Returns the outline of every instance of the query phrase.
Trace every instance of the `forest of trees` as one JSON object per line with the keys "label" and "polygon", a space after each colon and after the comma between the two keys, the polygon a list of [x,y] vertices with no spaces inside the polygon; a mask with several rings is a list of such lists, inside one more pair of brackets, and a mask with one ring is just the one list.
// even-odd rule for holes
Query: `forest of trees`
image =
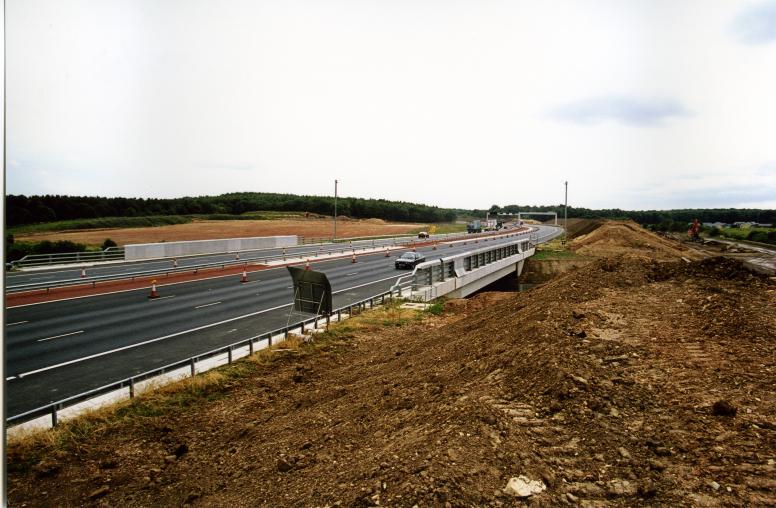
{"label": "forest of trees", "polygon": [[[37,196],[11,195],[6,197],[6,223],[8,227],[53,221],[102,217],[125,217],[202,214],[224,214],[237,215],[252,211],[288,211],[309,212],[328,215],[333,214],[334,197],[265,193],[231,193],[217,196],[189,197],[169,199],[120,198],[51,195]],[[457,213],[453,210],[413,203],[383,200],[344,197],[337,200],[338,214],[358,218],[381,218],[386,220],[410,222],[449,222],[455,220]]]}
{"label": "forest of trees", "polygon": [[[49,195],[39,196],[7,195],[6,200],[6,227],[63,220],[82,219],[102,217],[129,217],[204,214],[222,214],[237,215],[253,211],[272,211],[309,212],[326,215],[333,215],[334,197],[267,193],[230,193],[217,196],[188,197],[169,199],[119,198]],[[338,199],[338,214],[358,218],[379,218],[393,221],[416,222],[450,222],[463,217],[484,218],[486,211],[510,213],[533,211],[554,211],[563,216],[563,205],[538,206],[512,205],[503,206],[493,205],[487,210],[451,209],[406,202],[346,197]],[[655,211],[632,211],[617,209],[595,209],[568,207],[568,217],[589,218],[632,219],[643,225],[655,225],[675,223],[687,224],[697,217],[701,222],[721,222],[754,221],[762,223],[776,223],[776,210],[746,209],[686,209]]]}

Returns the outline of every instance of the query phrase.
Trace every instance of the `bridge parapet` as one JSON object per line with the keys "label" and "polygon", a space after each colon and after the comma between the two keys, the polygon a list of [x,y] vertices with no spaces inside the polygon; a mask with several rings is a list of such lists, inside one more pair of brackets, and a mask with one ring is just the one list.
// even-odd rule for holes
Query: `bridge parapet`
{"label": "bridge parapet", "polygon": [[428,301],[438,297],[450,294],[455,297],[462,297],[470,294],[511,272],[513,268],[519,273],[522,269],[522,263],[524,259],[534,254],[538,238],[537,233],[533,232],[528,236],[507,243],[485,247],[459,254],[419,264],[412,273],[399,278],[392,289],[402,294],[409,293],[409,298],[415,300]]}

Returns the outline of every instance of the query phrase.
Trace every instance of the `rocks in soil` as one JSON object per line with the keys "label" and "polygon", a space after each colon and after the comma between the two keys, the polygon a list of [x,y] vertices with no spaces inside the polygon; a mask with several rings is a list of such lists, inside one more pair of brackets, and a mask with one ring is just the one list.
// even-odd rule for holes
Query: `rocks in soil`
{"label": "rocks in soil", "polygon": [[179,458],[186,454],[189,450],[188,445],[184,443],[182,443],[175,448],[174,452],[173,452],[176,457]]}
{"label": "rocks in soil", "polygon": [[40,477],[54,476],[59,472],[61,468],[60,464],[54,461],[44,459],[37,464],[32,468],[39,478]]}
{"label": "rocks in soil", "polygon": [[713,404],[712,409],[712,414],[716,416],[721,416],[732,417],[737,414],[737,408],[730,403],[726,400],[718,400]]}
{"label": "rocks in soil", "polygon": [[88,496],[88,498],[93,500],[104,496],[110,492],[110,488],[108,485],[104,485],[99,488],[91,492]]}
{"label": "rocks in soil", "polygon": [[280,472],[288,472],[294,468],[294,464],[290,460],[285,457],[280,457],[277,462],[277,470]]}
{"label": "rocks in soil", "polygon": [[523,475],[510,478],[504,490],[506,494],[518,497],[529,497],[544,491],[546,488],[545,484],[541,481],[537,480],[533,480]]}

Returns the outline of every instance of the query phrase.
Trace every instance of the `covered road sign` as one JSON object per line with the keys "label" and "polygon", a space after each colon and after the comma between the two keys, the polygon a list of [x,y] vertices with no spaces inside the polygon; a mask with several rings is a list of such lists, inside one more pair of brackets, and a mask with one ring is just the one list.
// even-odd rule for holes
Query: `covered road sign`
{"label": "covered road sign", "polygon": [[329,315],[332,311],[332,294],[330,282],[324,273],[302,268],[291,266],[287,266],[293,281],[294,293],[293,311],[318,315]]}

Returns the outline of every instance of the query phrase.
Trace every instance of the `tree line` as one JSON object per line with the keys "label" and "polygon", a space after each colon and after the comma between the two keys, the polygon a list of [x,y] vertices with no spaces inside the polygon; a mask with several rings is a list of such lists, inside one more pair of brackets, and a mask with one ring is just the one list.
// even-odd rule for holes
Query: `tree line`
{"label": "tree line", "polygon": [[[320,196],[251,192],[247,193],[231,193],[215,196],[185,197],[168,199],[49,195],[36,196],[6,195],[6,227],[65,220],[105,217],[134,217],[174,215],[215,214],[237,215],[255,211],[309,212],[324,215],[333,215],[334,197]],[[563,205],[494,205],[487,209],[453,209],[399,201],[344,197],[337,200],[337,214],[358,218],[376,218],[404,222],[451,222],[460,217],[484,218],[487,213],[511,213],[535,211],[554,211],[562,218],[564,210]],[[637,211],[617,209],[593,209],[569,206],[568,217],[581,218],[631,219],[643,225],[686,224],[697,218],[702,222],[722,222],[755,221],[761,223],[776,223],[776,210],[752,209],[690,209]]]}
{"label": "tree line", "polygon": [[[214,214],[238,215],[248,212],[264,210],[281,211],[308,212],[325,215],[333,215],[334,197],[268,193],[230,193],[217,196],[188,197],[167,199],[47,195],[39,196],[7,195],[6,200],[6,223],[8,227],[65,220],[105,217],[127,217],[173,215]],[[397,201],[344,197],[337,200],[337,214],[358,218],[381,218],[386,220],[406,222],[450,222],[456,219],[456,211],[422,204]]]}

